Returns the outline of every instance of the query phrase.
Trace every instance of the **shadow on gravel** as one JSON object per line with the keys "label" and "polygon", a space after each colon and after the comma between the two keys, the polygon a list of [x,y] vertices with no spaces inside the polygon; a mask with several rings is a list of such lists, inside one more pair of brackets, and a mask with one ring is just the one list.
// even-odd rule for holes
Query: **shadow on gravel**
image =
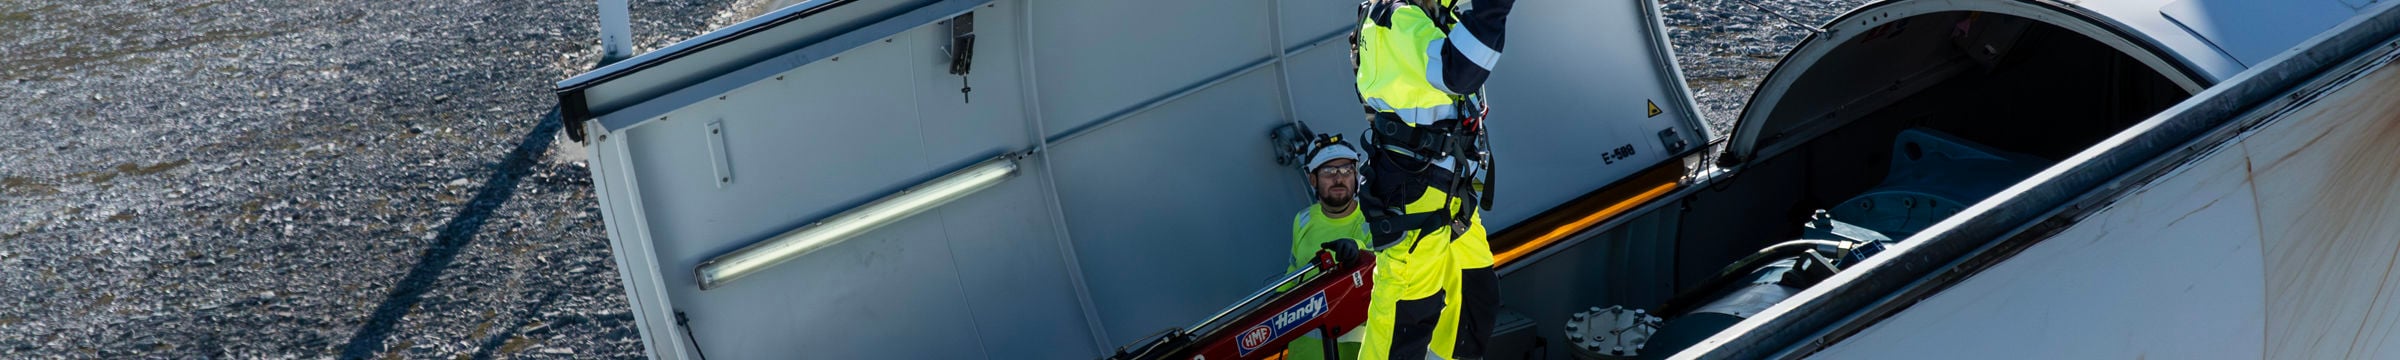
{"label": "shadow on gravel", "polygon": [[397,283],[387,299],[377,306],[366,322],[351,338],[340,357],[348,359],[366,358],[383,349],[387,337],[397,326],[399,321],[415,306],[474,237],[492,213],[515,195],[517,185],[532,169],[554,141],[555,134],[561,127],[557,108],[553,108],[504,158],[471,201],[444,225],[431,247],[426,250],[417,264]]}
{"label": "shadow on gravel", "polygon": [[519,333],[525,330],[527,326],[538,321],[531,318],[540,314],[541,310],[553,302],[562,295],[563,291],[550,291],[539,301],[524,311],[525,315],[517,323],[505,331],[492,334],[482,343],[480,347],[469,359],[476,360],[489,360],[495,358],[495,350],[501,355],[513,353],[522,349],[524,340],[518,337]]}

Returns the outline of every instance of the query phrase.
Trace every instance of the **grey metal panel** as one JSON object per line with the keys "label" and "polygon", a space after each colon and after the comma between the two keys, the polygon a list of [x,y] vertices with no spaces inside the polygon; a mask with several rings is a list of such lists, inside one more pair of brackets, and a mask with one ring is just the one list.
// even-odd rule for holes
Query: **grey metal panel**
{"label": "grey metal panel", "polygon": [[[1271,56],[1265,1],[1166,1],[1066,0],[1035,3],[1032,28],[1033,50],[1043,118],[1050,136],[1067,133],[1143,103],[1232,71],[1261,58]],[[1272,87],[1260,94],[1274,94]]]}
{"label": "grey metal panel", "polygon": [[[915,43],[898,45],[913,53],[896,60],[862,59],[866,61],[890,61],[908,64],[903,77],[882,77],[875,81],[897,82],[914,81],[912,105],[919,115],[921,143],[884,145],[921,146],[928,152],[927,159],[943,169],[952,169],[986,159],[1001,152],[1021,150],[1030,146],[1028,136],[1032,131],[1020,108],[1023,95],[1018,87],[1011,85],[1020,80],[1018,48],[1004,36],[1019,27],[1017,19],[1009,15],[1016,3],[993,3],[977,9],[978,39],[971,71],[966,77],[948,74],[949,60],[944,48],[951,41],[944,25],[931,25],[894,37],[895,41]],[[840,119],[844,121],[875,123],[875,119]],[[961,86],[973,86],[967,95],[960,92]],[[811,85],[838,89],[847,86]]]}
{"label": "grey metal panel", "polygon": [[1297,120],[1304,121],[1315,131],[1344,133],[1350,136],[1361,136],[1366,129],[1366,122],[1356,92],[1346,43],[1342,43],[1337,39],[1335,43],[1317,47],[1288,57],[1292,89],[1290,95],[1294,104]]}
{"label": "grey metal panel", "polygon": [[2335,0],[2286,0],[2266,1],[2244,0],[2184,0],[2165,5],[2160,11],[2187,31],[2199,36],[2219,50],[2245,64],[2256,64],[2297,45],[2303,40],[2357,14],[2356,10]]}
{"label": "grey metal panel", "polygon": [[1066,221],[1109,338],[1125,341],[1205,317],[1282,272],[1288,255],[1291,215],[1307,204],[1298,175],[1273,163],[1268,147],[1250,139],[1263,139],[1271,127],[1281,123],[1273,73],[1259,70],[1050,148]]}
{"label": "grey metal panel", "polygon": [[[1081,310],[1063,274],[1067,265],[1050,241],[1059,234],[1046,213],[1022,211],[1022,204],[1039,202],[1048,196],[1031,173],[940,208],[766,271],[725,288],[700,292],[688,272],[700,261],[993,154],[1027,147],[1028,131],[1014,87],[994,86],[977,91],[973,103],[961,98],[940,47],[949,38],[936,27],[923,27],[839,54],[841,60],[815,62],[665,115],[667,120],[616,132],[610,141],[630,144],[633,172],[643,174],[641,206],[656,243],[658,285],[690,319],[700,347],[718,357],[767,358],[803,354],[833,358],[1094,357],[1084,326],[1026,326],[1030,324],[1080,324]],[[708,121],[723,121],[729,161],[742,178],[722,190],[714,188],[703,128]],[[1014,48],[1004,41],[978,44],[985,56],[970,81],[1004,85],[1014,80]],[[681,339],[671,325],[647,328],[653,338]],[[979,27],[1006,30],[1014,21],[994,16]]]}
{"label": "grey metal panel", "polygon": [[[666,291],[691,318],[697,345],[726,357],[760,357],[807,352],[835,357],[874,356],[881,339],[910,336],[927,338],[925,349],[960,351],[975,348],[973,328],[960,326],[933,327],[912,333],[891,333],[903,324],[953,324],[970,317],[966,300],[953,295],[961,285],[934,217],[917,217],[752,276],[736,286],[701,293],[687,270],[706,259],[870,198],[909,178],[937,174],[920,147],[887,145],[916,141],[918,125],[913,84],[876,79],[909,76],[905,58],[911,44],[874,44],[845,53],[856,61],[819,63],[795,70],[787,80],[758,83],[668,115],[669,120],[623,131],[623,139],[633,144],[636,171],[643,174],[642,190]],[[720,191],[699,180],[708,170],[699,126],[712,119],[724,121],[731,162],[745,178]],[[809,324],[881,323],[842,331]],[[851,84],[841,88],[785,85],[817,82]],[[948,357],[976,356],[972,351],[929,355]],[[873,147],[877,152],[861,153],[860,147]],[[918,285],[894,288],[893,282]]]}
{"label": "grey metal panel", "polygon": [[[900,144],[916,145],[922,126],[913,83],[881,80],[914,77],[908,59],[920,43],[876,43],[843,54],[853,60],[820,62],[790,72],[787,80],[759,82],[725,94],[725,100],[711,100],[667,115],[668,120],[628,130],[643,177],[644,201],[660,233],[667,224],[723,223],[795,225],[796,217],[820,217],[904,186],[910,180],[943,172],[934,168],[947,162],[930,157],[921,146],[893,146]],[[674,184],[711,177],[702,126],[708,121],[723,121],[731,164],[745,178],[722,191]],[[777,234],[781,229],[720,226],[697,238],[760,237]],[[808,86],[815,83],[841,83],[842,87]],[[740,246],[730,244],[708,252],[728,251]],[[783,204],[814,204],[795,210]],[[676,239],[673,243],[690,244],[691,240]],[[789,191],[797,186],[811,191]]]}
{"label": "grey metal panel", "polygon": [[[669,47],[649,52],[558,83],[560,89],[582,89],[590,112],[596,115],[614,111],[682,87],[691,85],[753,63],[765,57],[773,56],[849,31],[890,14],[916,8],[935,1],[931,0],[847,2],[834,0],[817,0],[807,4],[801,4],[705,34]],[[777,19],[788,17],[789,24],[779,23]]]}
{"label": "grey metal panel", "polygon": [[[697,345],[719,358],[774,358],[801,354],[831,358],[982,358],[972,298],[965,296],[962,274],[954,261],[958,255],[945,241],[944,213],[911,218],[780,266],[767,273],[746,277],[743,283],[702,293],[692,286],[670,286],[679,307],[689,313]],[[667,269],[685,269],[698,260],[667,262]],[[976,196],[1001,196],[987,192]]]}
{"label": "grey metal panel", "polygon": [[[1280,39],[1288,51],[1326,34],[1338,31],[1345,32],[1350,31],[1357,23],[1358,1],[1291,0],[1276,0],[1272,2],[1279,6],[1281,11]],[[1346,67],[1339,72],[1345,74],[1346,80],[1348,71]]]}
{"label": "grey metal panel", "polygon": [[[1691,150],[1706,141],[1695,112],[1682,99],[1689,96],[1683,83],[1658,74],[1670,65],[1660,59],[1670,59],[1648,29],[1657,21],[1645,15],[1655,3],[1642,1],[1525,0],[1512,13],[1506,51],[1486,87],[1491,106],[1489,124],[1497,164],[1496,207],[1483,216],[1495,231],[1673,157],[1659,139],[1659,131],[1673,128]],[[1603,155],[1628,146],[1636,151],[1631,158],[1602,162]],[[1655,102],[1665,113],[1651,118],[1647,113],[1647,102]]]}
{"label": "grey metal panel", "polygon": [[[981,347],[992,359],[1082,359],[1098,357],[1076,292],[1067,281],[1069,263],[1062,259],[1055,242],[1062,232],[1053,226],[1048,211],[1029,211],[1048,199],[1037,178],[1048,174],[1029,171],[1004,186],[943,206],[941,217],[962,285],[960,296],[968,298]],[[893,346],[914,346],[906,338],[877,339]],[[877,357],[906,358],[915,356],[893,356],[904,352],[885,352]],[[1025,165],[1032,169],[1041,165],[1030,159]]]}
{"label": "grey metal panel", "polygon": [[[1284,269],[1291,213],[1307,205],[1298,175],[1272,163],[1264,133],[1292,116],[1354,133],[1363,126],[1339,32],[1350,24],[1354,3],[1296,1],[1250,3],[1000,2],[981,8],[972,102],[959,95],[960,78],[945,73],[944,32],[909,21],[935,7],[974,2],[944,1],[896,16],[836,16],[826,21],[875,21],[870,27],[826,37],[861,41],[855,47],[818,44],[745,64],[697,83],[652,82],[619,95],[640,104],[604,115],[596,160],[612,233],[647,341],[665,357],[696,355],[672,320],[677,309],[689,314],[697,344],[718,357],[939,358],[1082,358],[1096,355],[1086,339],[1130,340],[1204,316]],[[1520,14],[1518,22],[1567,29],[1520,37],[1510,49],[1519,80],[1495,79],[1494,92],[1523,93],[1512,128],[1526,134],[1553,132],[1613,133],[1561,115],[1595,97],[1630,94],[1601,84],[1628,79],[1673,87],[1641,90],[1663,95],[1683,90],[1654,71],[1661,44],[1644,40],[1639,6],[1604,8],[1563,0],[1524,5],[1535,12],[1610,11],[1623,23],[1598,28],[1566,14]],[[1019,178],[712,291],[699,291],[689,271],[701,261],[1004,151],[1042,148],[1031,139],[1053,140]],[[1591,189],[1609,179],[1518,184],[1526,212]],[[720,189],[704,126],[723,123],[725,162],[738,179]],[[1523,150],[1523,170],[1586,153]],[[1627,65],[1595,75],[1590,63],[1526,58],[1581,55]],[[1533,78],[1573,78],[1587,83],[1568,87],[1533,85]],[[1595,42],[1573,33],[1629,32],[1621,41]],[[726,59],[693,57],[662,65],[707,67]],[[1526,138],[1553,145],[1586,143],[1584,138]],[[1655,143],[1655,130],[1622,135]],[[1077,272],[1084,273],[1089,300],[1075,287]],[[1268,33],[1268,15],[1278,15],[1279,34]],[[1604,51],[1611,46],[1639,46],[1653,51]],[[1055,198],[1059,214],[1034,210]],[[1657,101],[1671,113],[1683,111],[1662,95]],[[1294,52],[1278,63],[1277,43]],[[1520,182],[1549,173],[1528,169]],[[1640,102],[1620,110],[1639,117]]]}
{"label": "grey metal panel", "polygon": [[[1049,211],[1034,211],[1052,195],[1042,184],[1049,175],[1044,171],[1026,171],[1008,183],[938,209],[962,286],[960,296],[968,299],[980,347],[990,359],[1080,359],[1100,356],[1085,324],[1081,300],[1067,278],[1071,266],[1056,245],[1065,230],[1055,227]],[[915,41],[911,73],[915,76],[916,105],[921,116],[921,145],[934,161],[972,162],[998,152],[1030,148],[1031,123],[1023,118],[1019,68],[1020,51],[1009,34],[1023,28],[1014,14],[1020,3],[1004,0],[978,9],[976,57],[966,83],[974,88],[962,98],[960,76],[948,74],[947,54],[937,44],[948,44],[948,34],[937,25],[903,34],[898,41]],[[909,346],[906,338],[878,339],[894,346]],[[1044,169],[1038,157],[1021,164],[1028,169]],[[887,352],[875,356],[892,357],[906,352]],[[954,168],[966,163],[939,165]]]}
{"label": "grey metal panel", "polygon": [[[1676,232],[1676,225],[1683,214],[1670,207],[1636,214],[1633,218],[1601,230],[1580,235],[1580,241],[1538,261],[1512,269],[1500,279],[1502,302],[1508,309],[1535,321],[1542,337],[1558,338],[1563,334],[1562,321],[1587,308],[1620,305],[1634,308],[1653,309],[1673,295],[1673,264],[1675,244],[1681,237]],[[1513,358],[1517,353],[1493,353],[1493,358]]]}
{"label": "grey metal panel", "polygon": [[[593,155],[591,170],[597,199],[602,206],[603,219],[619,273],[628,293],[628,302],[644,340],[646,355],[653,357],[668,354],[678,358],[687,351],[680,337],[669,335],[666,329],[673,329],[671,301],[660,287],[663,283],[656,262],[653,242],[650,236],[629,161],[630,156],[621,137],[616,141],[608,141],[606,137],[601,137],[585,144],[585,153]],[[587,130],[595,134],[604,132],[597,123],[587,123]]]}
{"label": "grey metal panel", "polygon": [[[601,85],[622,84],[613,86],[596,86],[562,93],[562,101],[570,104],[617,99],[626,100],[583,106],[610,130],[629,128],[654,120],[656,116],[707,100],[711,96],[754,83],[799,66],[832,57],[841,52],[969,11],[990,0],[943,0],[889,16],[852,15],[879,19],[852,31],[830,34],[817,34],[825,24],[856,20],[832,15],[857,10],[846,6],[837,7],[821,16],[837,18],[820,21],[802,21],[758,30],[768,34],[785,34],[776,36],[759,35],[743,38],[758,41],[777,39],[798,42],[805,45],[775,44],[753,44],[759,48],[791,50],[771,53],[769,57],[745,63],[707,65],[714,67],[673,72],[663,70],[635,72]],[[660,63],[660,67],[681,69],[683,61],[696,62],[723,61],[748,52],[768,51],[736,45],[745,43],[737,42],[711,50],[693,52],[688,59]],[[791,34],[783,28],[801,28],[807,32]]]}

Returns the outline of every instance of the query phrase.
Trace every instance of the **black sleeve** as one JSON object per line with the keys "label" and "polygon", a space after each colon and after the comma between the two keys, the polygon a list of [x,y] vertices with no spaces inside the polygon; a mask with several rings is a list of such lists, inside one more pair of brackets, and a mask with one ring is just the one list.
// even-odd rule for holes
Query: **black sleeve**
{"label": "black sleeve", "polygon": [[1427,70],[1428,81],[1447,92],[1455,94],[1470,94],[1479,91],[1499,59],[1504,46],[1507,17],[1513,8],[1515,0],[1474,0],[1462,3],[1456,22],[1448,29],[1448,37],[1429,46],[1428,54],[1433,66]]}

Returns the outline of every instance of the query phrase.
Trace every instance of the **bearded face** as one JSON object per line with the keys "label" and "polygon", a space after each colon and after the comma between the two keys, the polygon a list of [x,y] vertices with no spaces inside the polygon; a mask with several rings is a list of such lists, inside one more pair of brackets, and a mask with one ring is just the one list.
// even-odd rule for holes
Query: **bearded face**
{"label": "bearded face", "polygon": [[1311,181],[1321,203],[1330,208],[1347,208],[1355,198],[1358,184],[1355,161],[1348,159],[1336,159],[1323,164],[1310,174]]}

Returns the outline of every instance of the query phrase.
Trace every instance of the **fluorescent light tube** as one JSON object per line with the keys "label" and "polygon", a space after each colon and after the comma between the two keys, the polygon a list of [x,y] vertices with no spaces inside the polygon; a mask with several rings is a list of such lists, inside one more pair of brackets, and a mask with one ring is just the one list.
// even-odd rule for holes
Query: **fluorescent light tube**
{"label": "fluorescent light tube", "polygon": [[905,190],[848,210],[703,262],[696,269],[697,280],[703,290],[718,288],[737,279],[753,274],[942,205],[995,185],[1019,172],[1018,153],[998,157],[934,179]]}

